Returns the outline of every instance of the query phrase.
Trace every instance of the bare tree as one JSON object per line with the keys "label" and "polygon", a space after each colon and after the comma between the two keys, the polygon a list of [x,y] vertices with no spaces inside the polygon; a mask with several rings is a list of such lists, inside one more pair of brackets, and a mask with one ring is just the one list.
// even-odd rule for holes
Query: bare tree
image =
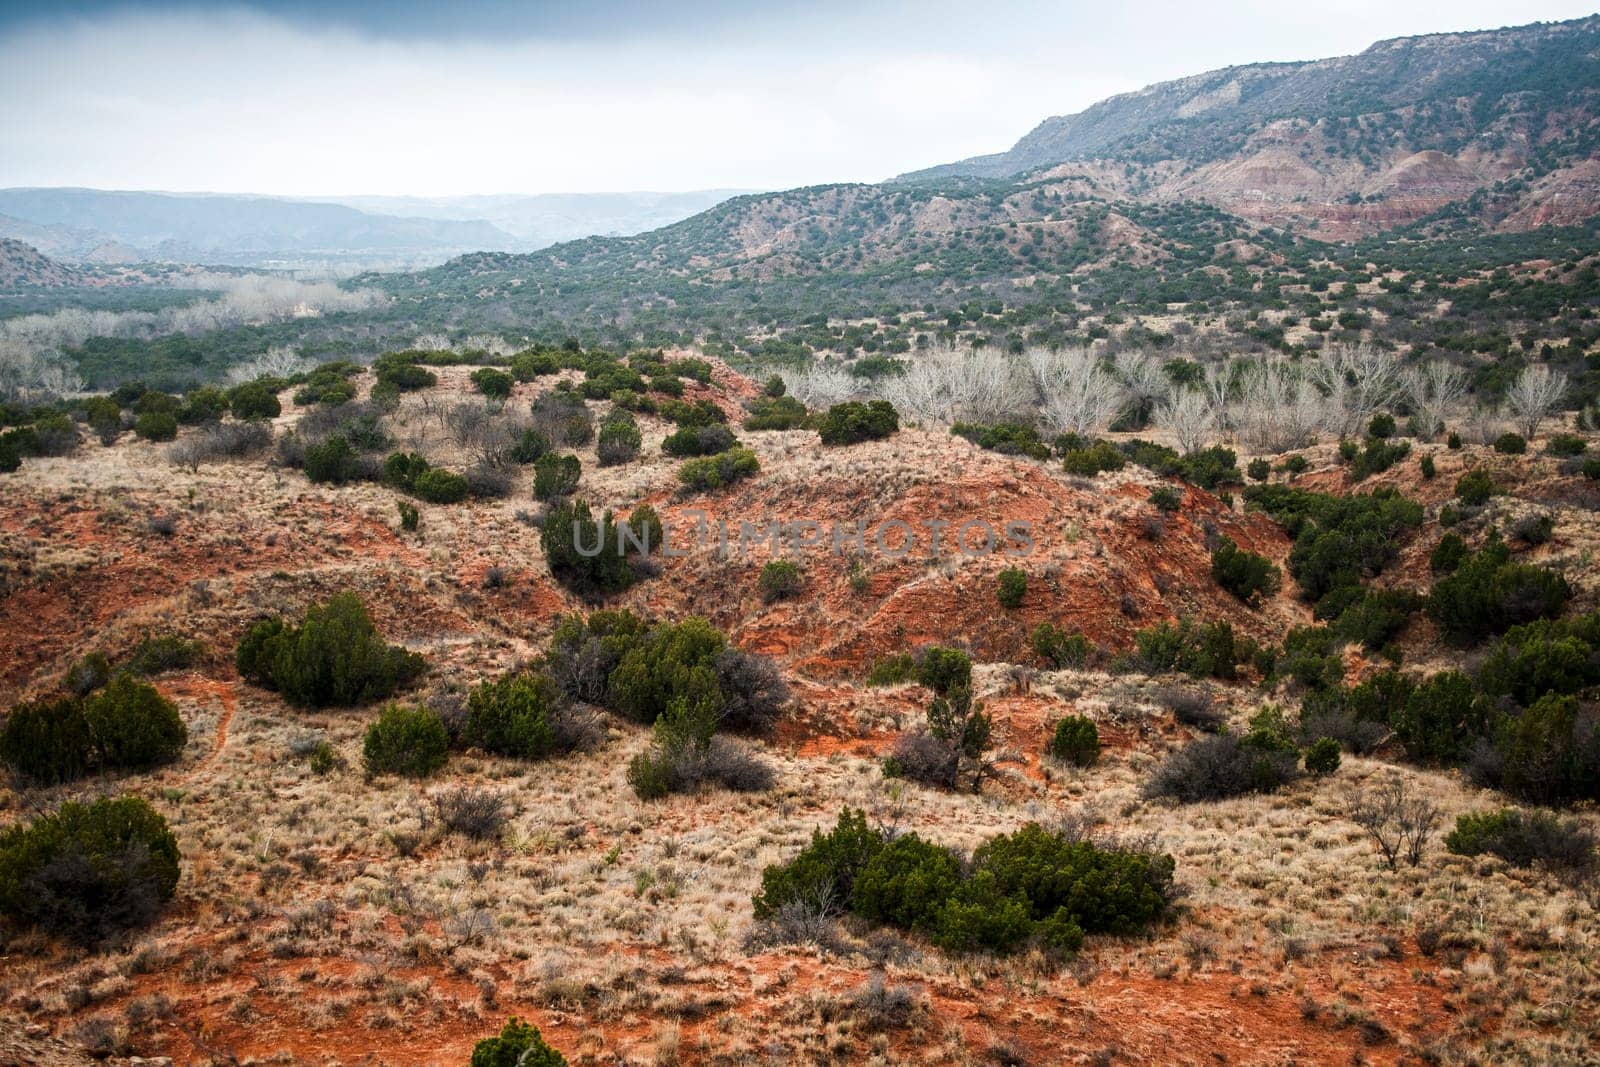
{"label": "bare tree", "polygon": [[302,357],[291,346],[272,346],[263,354],[230,369],[227,380],[234,384],[241,384],[262,377],[275,377],[286,378],[311,368],[314,364],[312,360]]}
{"label": "bare tree", "polygon": [[1367,344],[1338,346],[1313,367],[1317,383],[1327,395],[1327,411],[1324,418],[1326,428],[1342,436],[1359,435],[1377,412],[1392,405],[1403,393],[1399,365],[1392,355]]}
{"label": "bare tree", "polygon": [[1209,399],[1199,391],[1186,389],[1175,394],[1156,407],[1154,413],[1154,424],[1171,433],[1184,453],[1192,453],[1208,446],[1217,431],[1217,414]]}
{"label": "bare tree", "polygon": [[1230,416],[1242,439],[1255,450],[1276,454],[1307,446],[1315,441],[1322,428],[1325,404],[1322,396],[1313,384],[1283,364],[1270,364],[1256,368],[1241,380],[1237,396],[1230,409]]}
{"label": "bare tree", "polygon": [[1232,428],[1230,409],[1236,390],[1236,377],[1231,366],[1225,361],[1207,365],[1201,387],[1213,411],[1219,432],[1225,432]]}
{"label": "bare tree", "polygon": [[1567,391],[1568,380],[1565,374],[1551,371],[1543,365],[1531,365],[1523,369],[1506,392],[1505,403],[1520,434],[1530,440],[1534,437],[1541,423],[1555,410]]}
{"label": "bare tree", "polygon": [[1041,416],[1054,430],[1088,436],[1100,432],[1115,416],[1123,394],[1122,386],[1100,364],[1087,348],[1056,352],[1038,349],[1027,352],[1027,361],[1040,402]]}
{"label": "bare tree", "polygon": [[1426,438],[1431,438],[1444,431],[1448,419],[1456,414],[1467,392],[1468,378],[1462,370],[1441,360],[1433,360],[1419,366],[1407,369],[1403,376],[1403,385],[1416,417],[1419,433]]}
{"label": "bare tree", "polygon": [[1143,353],[1126,354],[1117,361],[1117,374],[1124,387],[1124,406],[1130,422],[1135,428],[1144,426],[1149,420],[1157,404],[1166,399],[1171,391],[1171,383],[1157,360]]}
{"label": "bare tree", "polygon": [[1372,794],[1357,790],[1349,796],[1349,817],[1372,838],[1389,869],[1394,870],[1402,856],[1412,868],[1419,864],[1428,840],[1436,828],[1440,818],[1439,808],[1424,797],[1412,796],[1404,779],[1395,774],[1388,777]]}
{"label": "bare tree", "polygon": [[992,423],[1017,417],[1029,406],[1030,386],[1018,362],[993,348],[966,350],[940,346],[914,361],[905,374],[886,380],[879,391],[904,414],[924,423],[947,424],[961,420]]}
{"label": "bare tree", "polygon": [[786,385],[786,392],[809,407],[824,408],[852,399],[861,393],[861,380],[839,367],[826,364],[818,364],[799,372],[784,371],[779,373]]}

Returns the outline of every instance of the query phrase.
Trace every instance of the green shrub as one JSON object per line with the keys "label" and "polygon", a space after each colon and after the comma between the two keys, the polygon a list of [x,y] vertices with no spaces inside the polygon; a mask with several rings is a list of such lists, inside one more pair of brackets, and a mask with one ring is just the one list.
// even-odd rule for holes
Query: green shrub
{"label": "green shrub", "polygon": [[603,467],[619,465],[630,461],[638,456],[642,443],[642,436],[636,420],[626,411],[616,410],[601,423],[597,443],[597,454],[599,465]]}
{"label": "green shrub", "polygon": [[180,670],[189,668],[201,654],[202,646],[198,641],[190,641],[174,635],[150,636],[146,635],[135,648],[129,657],[127,668],[130,672],[141,675],[151,676],[172,670]]}
{"label": "green shrub", "polygon": [[278,617],[258,621],[240,642],[235,661],[241,676],[258,685],[278,690],[292,703],[307,706],[351,706],[384,699],[414,680],[426,669],[422,656],[385,643],[374,627],[360,598],[355,593],[340,593],[325,604],[311,608],[300,626],[291,626]]}
{"label": "green shrub", "polygon": [[934,933],[940,911],[960,879],[960,862],[950,850],[924,841],[913,832],[897,836],[875,851],[856,876],[851,903],[853,912],[870,921],[927,934]]}
{"label": "green shrub", "polygon": [[830,833],[814,831],[810,843],[789,862],[766,866],[762,871],[761,890],[752,900],[755,917],[762,920],[775,919],[786,907],[797,906],[825,914],[850,908],[859,872],[884,848],[884,836],[867,825],[865,813],[844,808]]}
{"label": "green shrub", "polygon": [[477,391],[492,400],[504,400],[510,397],[515,380],[511,374],[493,367],[483,367],[471,372],[470,379]]}
{"label": "green shrub", "polygon": [[97,435],[103,444],[110,445],[119,437],[123,429],[122,410],[116,402],[105,396],[96,396],[88,399],[85,404],[85,414],[87,422]]}
{"label": "green shrub", "polygon": [[532,381],[537,377],[555,374],[561,370],[560,361],[554,353],[527,350],[513,355],[508,365],[512,374],[516,380],[524,382]]}
{"label": "green shrub", "polygon": [[567,1060],[544,1041],[539,1030],[513,1016],[504,1026],[498,1037],[481,1040],[474,1046],[469,1067],[566,1067]]}
{"label": "green shrub", "polygon": [[1271,465],[1267,459],[1259,457],[1250,461],[1247,466],[1247,473],[1250,479],[1259,482],[1264,482],[1270,477]]}
{"label": "green shrub", "polygon": [[786,384],[781,376],[775,374],[768,377],[763,385],[763,396],[769,398],[778,398],[784,396],[786,392]]}
{"label": "green shrub", "polygon": [[448,758],[449,734],[438,714],[427,708],[413,708],[392,704],[383,709],[378,719],[367,727],[363,744],[363,760],[367,775],[392,774],[415,778],[428,777],[442,768]]}
{"label": "green shrub", "polygon": [[1365,447],[1351,459],[1351,473],[1354,480],[1358,481],[1390,469],[1410,454],[1410,443],[1406,442],[1391,443],[1379,440],[1370,440]]}
{"label": "green shrub", "polygon": [[1104,441],[1095,441],[1083,447],[1066,449],[1062,454],[1063,467],[1067,474],[1091,478],[1101,472],[1121,470],[1127,463],[1126,457],[1113,445]]}
{"label": "green shrub", "polygon": [[1030,634],[1030,645],[1034,652],[1050,667],[1058,669],[1081,669],[1087,665],[1093,650],[1087,638],[1080,633],[1069,633],[1050,623],[1040,623]]}
{"label": "green shrub", "polygon": [[1245,603],[1257,603],[1276,594],[1281,586],[1281,577],[1278,567],[1265,557],[1239,548],[1230,538],[1223,537],[1212,554],[1212,576],[1219,585]]}
{"label": "green shrub", "polygon": [[[1316,604],[1331,595],[1348,603],[1365,578],[1381,573],[1396,556],[1402,533],[1421,524],[1423,515],[1421,506],[1386,488],[1367,494],[1339,496],[1309,492],[1283,485],[1271,484],[1251,487],[1245,491],[1246,502],[1271,514],[1295,540],[1288,559],[1288,572],[1297,580],[1303,598]],[[1330,617],[1319,604],[1319,617]]]}
{"label": "green shrub", "polygon": [[548,502],[563,499],[575,492],[581,478],[581,463],[577,455],[552,453],[540,457],[534,464],[535,475],[534,494],[536,499]]}
{"label": "green shrub", "polygon": [[106,687],[84,699],[83,714],[96,749],[105,766],[142,770],[177,759],[187,741],[187,729],[174,704],[165,698],[152,686],[124,673],[114,676]]}
{"label": "green shrub", "polygon": [[280,417],[282,410],[276,391],[266,381],[259,380],[243,384],[230,391],[229,401],[233,416],[241,420],[265,420]]}
{"label": "green shrub", "polygon": [[809,417],[805,406],[793,396],[770,396],[752,401],[748,407],[748,415],[743,424],[745,429],[754,431],[765,430],[792,430],[804,427]]}
{"label": "green shrub", "polygon": [[915,680],[917,675],[917,665],[914,657],[909,654],[899,654],[876,659],[869,672],[866,684],[870,686],[884,686],[900,684]]}
{"label": "green shrub", "polygon": [[176,438],[178,429],[178,421],[174,415],[164,412],[147,412],[138,416],[134,425],[135,434],[142,439],[157,442],[170,441]]}
{"label": "green shrub", "polygon": [[970,657],[963,650],[932,646],[925,650],[920,659],[917,679],[921,685],[942,696],[948,695],[958,688],[970,690],[972,666]]}
{"label": "green shrub", "polygon": [[360,456],[344,435],[333,435],[322,442],[306,448],[304,469],[308,479],[315,483],[343,484],[359,478],[361,469]]}
{"label": "green shrub", "polygon": [[1047,459],[1051,454],[1051,447],[1039,437],[1037,430],[1030,425],[1008,422],[991,425],[957,422],[951,429],[952,434],[961,437],[985,449],[1008,455],[1025,455],[1035,459]]}
{"label": "green shrub", "polygon": [[1291,474],[1303,473],[1309,466],[1307,459],[1302,454],[1293,454],[1283,458],[1282,469]]}
{"label": "green shrub", "polygon": [[1477,693],[1469,677],[1457,671],[1445,671],[1434,675],[1414,688],[1404,705],[1390,724],[1409,756],[1416,760],[1446,764],[1459,762],[1471,753],[1475,740],[1488,732],[1494,714],[1489,702]]}
{"label": "green shrub", "polygon": [[1412,615],[1422,607],[1424,602],[1422,597],[1408,590],[1398,589],[1365,591],[1341,613],[1332,628],[1342,640],[1359,643],[1370,651],[1380,650],[1388,646],[1407,626]]}
{"label": "green shrub", "polygon": [[1492,539],[1483,549],[1466,559],[1453,573],[1437,581],[1429,595],[1426,611],[1446,635],[1457,642],[1467,642],[1507,631],[1510,627],[1558,615],[1573,592],[1562,575],[1534,565],[1509,562],[1509,551],[1499,539]]}
{"label": "green shrub", "polygon": [[407,532],[414,532],[419,528],[420,515],[418,509],[407,501],[401,500],[396,502],[402,529]]}
{"label": "green shrub", "polygon": [[1245,647],[1235,639],[1230,623],[1197,623],[1186,617],[1175,624],[1161,623],[1136,633],[1134,663],[1148,673],[1176,670],[1198,677],[1211,676],[1230,681],[1235,675],[1235,666],[1245,658]]}
{"label": "green shrub", "polygon": [[445,505],[459,503],[469,495],[471,485],[463,475],[439,468],[430,468],[417,476],[413,484],[412,491],[418,498],[430,503]]}
{"label": "green shrub", "polygon": [[179,874],[179,849],[165,819],[141,798],[103,798],[87,804],[68,801],[54,814],[0,832],[0,916],[92,945],[119,931],[148,924],[174,894]]}
{"label": "green shrub", "polygon": [[1098,760],[1100,749],[1098,731],[1095,723],[1087,717],[1068,714],[1056,723],[1048,748],[1049,754],[1062,761],[1081,767],[1090,766]]}
{"label": "green shrub", "polygon": [[1421,475],[1424,480],[1432,480],[1437,474],[1435,461],[1432,455],[1423,455],[1419,462],[1419,468]]}
{"label": "green shrub", "polygon": [[385,459],[383,470],[383,483],[405,492],[414,492],[417,479],[431,468],[427,459],[418,453],[394,452]]}
{"label": "green shrub", "polygon": [[552,575],[573,590],[585,594],[604,594],[618,592],[631,586],[635,579],[616,525],[609,510],[596,521],[586,501],[568,500],[553,506],[541,527],[541,544]]}
{"label": "green shrub", "polygon": [[1469,554],[1465,541],[1458,534],[1448,533],[1443,536],[1430,554],[1429,560],[1431,572],[1436,575],[1450,574],[1456,571]]}
{"label": "green shrub", "polygon": [[1479,685],[1486,694],[1507,695],[1525,707],[1547,693],[1573,694],[1600,682],[1600,612],[1566,619],[1542,620],[1510,628],[1480,665],[1477,676]]}
{"label": "green shrub", "polygon": [[398,358],[398,354],[389,354],[374,362],[377,383],[391,386],[402,392],[411,392],[431,387],[437,384],[437,376],[431,371]]}
{"label": "green shrub", "polygon": [[1304,762],[1306,771],[1319,777],[1327,776],[1337,771],[1341,763],[1341,749],[1338,741],[1330,737],[1321,737],[1316,740],[1305,750]]}
{"label": "green shrub", "polygon": [[1576,819],[1561,819],[1548,812],[1502,809],[1492,812],[1462,814],[1458,817],[1455,827],[1444,839],[1445,846],[1452,853],[1469,856],[1492,854],[1517,867],[1531,867],[1537,864],[1556,870],[1579,872],[1592,869],[1596,862],[1596,836]]}
{"label": "green shrub", "polygon": [[702,617],[691,617],[677,624],[656,625],[624,654],[608,681],[613,709],[641,723],[655,723],[675,701],[687,704],[686,713],[714,720],[721,714],[725,701],[716,672],[716,659],[725,647],[725,637]]}
{"label": "green shrub", "polygon": [[898,414],[891,403],[881,400],[873,400],[865,403],[850,401],[834,405],[819,421],[818,432],[822,445],[845,445],[892,436],[899,431]]}
{"label": "green shrub", "polygon": [[803,587],[804,581],[800,569],[792,562],[785,560],[773,560],[764,565],[759,577],[758,586],[764,602],[768,603],[791,598],[798,595]]}
{"label": "green shrub", "polygon": [[510,452],[512,460],[519,464],[526,465],[535,462],[550,451],[551,445],[549,438],[544,434],[532,429],[525,429]]}
{"label": "green shrub", "polygon": [[1562,457],[1571,457],[1582,455],[1587,449],[1586,441],[1581,437],[1573,434],[1563,433],[1558,433],[1551,436],[1546,445],[1546,453],[1553,456]]}
{"label": "green shrub", "polygon": [[1514,432],[1506,432],[1499,436],[1493,443],[1494,450],[1500,454],[1517,455],[1525,453],[1527,444],[1526,440],[1521,435]]}
{"label": "green shrub", "polygon": [[1557,805],[1600,798],[1600,726],[1592,716],[1582,715],[1576,697],[1547,694],[1519,713],[1502,715],[1496,723],[1489,752],[1476,754],[1471,771],[1480,784],[1493,786],[1526,801],[1544,805]]}
{"label": "green shrub", "polygon": [[1455,496],[1463,506],[1473,507],[1485,504],[1498,490],[1489,472],[1481,469],[1475,469],[1465,473],[1459,477],[1455,485]]}
{"label": "green shrub", "polygon": [[1027,590],[1027,577],[1024,571],[1016,567],[1008,567],[999,572],[997,596],[1002,608],[1013,609],[1021,606]]}
{"label": "green shrub", "polygon": [[1394,436],[1397,431],[1397,425],[1393,416],[1385,412],[1380,412],[1372,417],[1367,428],[1367,433],[1370,438],[1385,440]]}
{"label": "green shrub", "polygon": [[706,426],[683,426],[664,439],[662,447],[664,454],[676,457],[691,457],[715,455],[729,450],[738,446],[738,440],[727,426],[718,423]]}
{"label": "green shrub", "polygon": [[761,469],[754,451],[742,447],[728,450],[719,454],[687,461],[678,469],[678,479],[689,490],[714,490],[754,475]]}
{"label": "green shrub", "polygon": [[1169,486],[1160,486],[1151,490],[1148,500],[1153,506],[1164,513],[1172,514],[1180,510],[1183,498],[1181,492]]}
{"label": "green shrub", "polygon": [[90,772],[93,742],[80,700],[73,696],[17,705],[11,710],[0,729],[0,761],[15,773],[41,785],[53,785],[76,780]]}
{"label": "green shrub", "polygon": [[558,749],[555,721],[565,707],[566,697],[557,684],[544,674],[513,674],[478,685],[470,694],[464,736],[466,743],[494,754],[527,759],[542,759]]}

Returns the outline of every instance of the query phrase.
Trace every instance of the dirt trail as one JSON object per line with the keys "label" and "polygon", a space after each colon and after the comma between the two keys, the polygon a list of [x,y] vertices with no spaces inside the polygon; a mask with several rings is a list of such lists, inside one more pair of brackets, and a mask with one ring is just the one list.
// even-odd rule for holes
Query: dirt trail
{"label": "dirt trail", "polygon": [[183,781],[193,781],[212,768],[227,742],[229,729],[237,709],[237,695],[232,683],[191,675],[161,686],[166,696],[180,703],[201,704],[212,697],[220,703],[222,709],[211,748],[183,777]]}

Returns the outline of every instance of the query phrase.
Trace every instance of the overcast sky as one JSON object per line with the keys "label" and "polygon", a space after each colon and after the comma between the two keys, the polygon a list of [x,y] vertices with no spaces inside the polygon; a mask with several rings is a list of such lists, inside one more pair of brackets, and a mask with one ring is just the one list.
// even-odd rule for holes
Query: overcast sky
{"label": "overcast sky", "polygon": [[0,184],[322,195],[780,188],[833,181],[875,181],[918,167],[1006,148],[1040,120],[1152,82],[1244,62],[1305,59],[1354,52],[1386,37],[1579,17],[1594,3],[1332,0],[1307,5],[1258,0],[1049,3],[1015,0],[842,3],[609,0],[563,4],[495,0],[126,4],[74,0],[0,1]]}

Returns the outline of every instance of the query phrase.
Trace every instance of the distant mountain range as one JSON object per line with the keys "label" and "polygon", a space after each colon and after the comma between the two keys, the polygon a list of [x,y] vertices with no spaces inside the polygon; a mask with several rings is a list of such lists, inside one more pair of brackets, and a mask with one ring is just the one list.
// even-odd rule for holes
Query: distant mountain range
{"label": "distant mountain range", "polygon": [[122,264],[153,261],[256,267],[413,267],[430,265],[467,251],[527,251],[589,235],[638,233],[677,221],[726,199],[730,192],[568,194],[447,198],[350,197],[319,201],[274,197],[111,191],[70,188],[16,188],[0,190],[0,236],[23,241],[57,260],[86,264]]}
{"label": "distant mountain range", "polygon": [[1381,41],[1357,55],[1307,62],[1240,65],[1159,84],[1107,99],[1077,114],[1047,118],[1009,150],[902,175],[900,183],[966,178],[1073,182],[1097,194],[1146,200],[1203,200],[1252,221],[1296,227],[1315,236],[1340,240],[1410,223],[1448,204],[1479,198],[1473,209],[1497,227],[1516,228],[1585,219],[1600,207],[1600,15],[1582,19],[1479,32],[1430,35]]}

